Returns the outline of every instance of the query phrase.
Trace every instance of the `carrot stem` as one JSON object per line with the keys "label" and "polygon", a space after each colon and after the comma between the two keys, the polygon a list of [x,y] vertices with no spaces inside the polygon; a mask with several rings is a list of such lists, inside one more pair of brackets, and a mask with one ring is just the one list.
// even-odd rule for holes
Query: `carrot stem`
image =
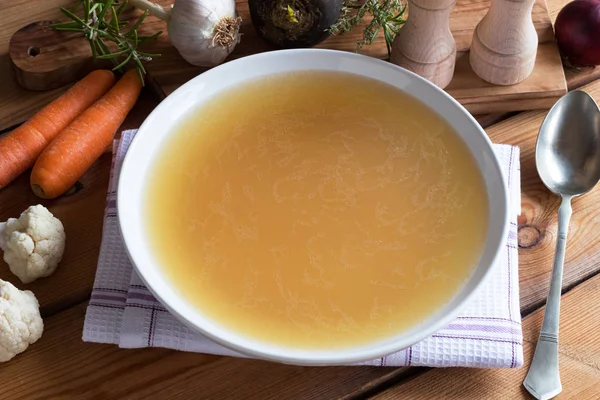
{"label": "carrot stem", "polygon": [[142,84],[135,69],[129,69],[111,89],[56,136],[40,155],[31,172],[30,183],[32,190],[38,197],[48,199],[55,198],[63,194],[71,188],[103,153],[106,148],[112,141],[116,132],[136,102],[142,89]]}
{"label": "carrot stem", "polygon": [[109,90],[115,84],[115,76],[110,70],[94,70],[75,84],[59,97],[38,111],[35,115],[11,132],[0,137],[0,189],[4,188],[21,174],[33,166],[37,158],[50,141],[71,123],[77,117]]}

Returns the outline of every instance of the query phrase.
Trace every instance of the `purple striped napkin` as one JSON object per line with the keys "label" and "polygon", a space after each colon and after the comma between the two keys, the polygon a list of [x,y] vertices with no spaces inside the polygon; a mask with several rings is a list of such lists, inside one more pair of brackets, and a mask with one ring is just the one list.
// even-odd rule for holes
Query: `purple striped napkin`
{"label": "purple striped napkin", "polygon": [[[504,170],[511,197],[511,219],[510,230],[503,256],[494,267],[492,275],[482,289],[456,320],[432,336],[413,346],[394,354],[361,364],[379,366],[420,366],[443,367],[455,366],[485,368],[519,368],[523,362],[522,333],[519,301],[517,235],[517,216],[520,212],[520,181],[519,148],[507,145],[494,145],[494,150]],[[123,157],[136,131],[124,131],[120,140],[114,142],[113,161],[106,207],[102,242],[93,290],[86,314],[83,335],[83,341],[115,344],[123,348],[159,347],[185,351],[240,357],[244,356],[223,347],[192,331],[170,315],[148,290],[133,269],[122,243],[116,213],[116,192],[118,175]]]}

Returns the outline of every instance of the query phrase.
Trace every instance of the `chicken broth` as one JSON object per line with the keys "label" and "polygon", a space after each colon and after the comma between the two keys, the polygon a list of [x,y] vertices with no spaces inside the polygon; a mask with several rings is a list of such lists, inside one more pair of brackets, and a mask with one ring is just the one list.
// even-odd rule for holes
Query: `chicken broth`
{"label": "chicken broth", "polygon": [[223,92],[187,116],[164,144],[148,177],[145,212],[149,242],[169,281],[189,303],[223,326],[259,340],[296,348],[329,349],[358,345],[389,337],[415,326],[452,299],[472,273],[482,254],[488,222],[488,202],[485,184],[472,155],[455,131],[427,106],[391,86],[352,74],[315,71],[274,75]]}

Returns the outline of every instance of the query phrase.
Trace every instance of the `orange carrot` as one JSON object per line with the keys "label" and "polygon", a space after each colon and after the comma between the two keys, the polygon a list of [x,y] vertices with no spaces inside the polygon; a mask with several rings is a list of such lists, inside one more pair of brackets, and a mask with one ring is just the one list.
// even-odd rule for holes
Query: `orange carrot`
{"label": "orange carrot", "polygon": [[76,83],[63,94],[40,110],[31,118],[11,132],[0,138],[0,189],[6,186],[22,173],[33,166],[38,156],[53,138],[78,116],[110,89],[115,84],[115,75],[109,70],[95,70]]}
{"label": "orange carrot", "polygon": [[106,94],[79,116],[53,139],[43,151],[37,160],[31,173],[30,184],[33,191],[38,197],[47,199],[56,198],[64,193],[75,184],[101,155],[113,139],[116,132],[138,99],[142,87],[142,83],[137,74],[135,69],[130,69],[123,76]]}

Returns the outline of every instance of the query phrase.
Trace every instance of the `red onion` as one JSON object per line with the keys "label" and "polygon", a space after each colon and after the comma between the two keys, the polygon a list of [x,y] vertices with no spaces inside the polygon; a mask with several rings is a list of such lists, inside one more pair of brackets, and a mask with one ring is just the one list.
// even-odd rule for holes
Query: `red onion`
{"label": "red onion", "polygon": [[562,56],[571,66],[578,67],[586,67],[600,65],[600,0],[575,0],[565,5],[558,14],[555,24],[555,35]]}

